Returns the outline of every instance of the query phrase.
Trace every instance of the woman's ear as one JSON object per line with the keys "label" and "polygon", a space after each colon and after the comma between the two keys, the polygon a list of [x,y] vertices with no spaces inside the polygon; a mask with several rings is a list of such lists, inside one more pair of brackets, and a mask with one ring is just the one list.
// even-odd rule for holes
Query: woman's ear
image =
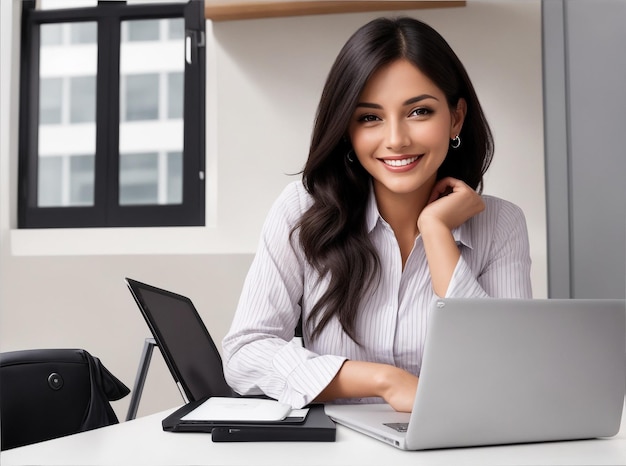
{"label": "woman's ear", "polygon": [[460,134],[467,111],[467,104],[464,98],[460,98],[457,103],[456,108],[452,110],[451,114],[452,118],[452,122],[450,138],[452,139]]}

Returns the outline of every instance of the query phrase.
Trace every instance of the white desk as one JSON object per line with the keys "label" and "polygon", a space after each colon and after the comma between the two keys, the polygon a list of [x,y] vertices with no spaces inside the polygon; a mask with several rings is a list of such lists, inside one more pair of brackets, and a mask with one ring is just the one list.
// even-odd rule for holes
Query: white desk
{"label": "white desk", "polygon": [[208,434],[170,433],[162,432],[161,421],[171,410],[112,426],[10,450],[0,453],[1,466],[46,465],[151,465],[254,465],[263,466],[324,465],[359,466],[391,464],[395,466],[408,465],[412,466],[441,464],[450,465],[546,465],[550,464],[569,465],[626,465],[626,415],[623,416],[620,433],[614,438],[564,442],[412,452],[404,452],[341,426],[337,426],[337,441],[320,443],[213,443]]}

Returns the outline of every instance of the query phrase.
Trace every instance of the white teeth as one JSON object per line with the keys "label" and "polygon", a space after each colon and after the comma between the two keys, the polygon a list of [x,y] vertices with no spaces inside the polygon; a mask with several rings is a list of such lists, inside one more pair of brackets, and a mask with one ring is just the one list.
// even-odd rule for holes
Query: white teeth
{"label": "white teeth", "polygon": [[407,165],[412,163],[418,159],[419,157],[416,157],[418,156],[406,159],[387,160],[383,160],[384,163],[391,166],[396,167],[406,166]]}

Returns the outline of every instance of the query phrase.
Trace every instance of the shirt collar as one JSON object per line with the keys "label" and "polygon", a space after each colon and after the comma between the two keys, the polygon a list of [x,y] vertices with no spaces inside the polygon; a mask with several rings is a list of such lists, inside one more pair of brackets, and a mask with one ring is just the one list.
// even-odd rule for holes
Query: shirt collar
{"label": "shirt collar", "polygon": [[[384,221],[381,216],[378,209],[373,187],[370,185],[367,209],[366,212],[366,220],[367,232],[371,233],[379,221]],[[468,221],[451,231],[457,244],[461,244],[471,249],[473,249],[470,226]]]}

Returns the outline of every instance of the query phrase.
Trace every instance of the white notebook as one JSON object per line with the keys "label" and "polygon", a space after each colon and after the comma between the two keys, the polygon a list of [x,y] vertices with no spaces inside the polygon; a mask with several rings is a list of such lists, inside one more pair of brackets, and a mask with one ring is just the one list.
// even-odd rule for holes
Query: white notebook
{"label": "white notebook", "polygon": [[246,398],[214,397],[211,397],[180,419],[184,421],[215,421],[238,422],[276,422],[284,419],[290,414],[292,410],[290,405],[270,399]]}

